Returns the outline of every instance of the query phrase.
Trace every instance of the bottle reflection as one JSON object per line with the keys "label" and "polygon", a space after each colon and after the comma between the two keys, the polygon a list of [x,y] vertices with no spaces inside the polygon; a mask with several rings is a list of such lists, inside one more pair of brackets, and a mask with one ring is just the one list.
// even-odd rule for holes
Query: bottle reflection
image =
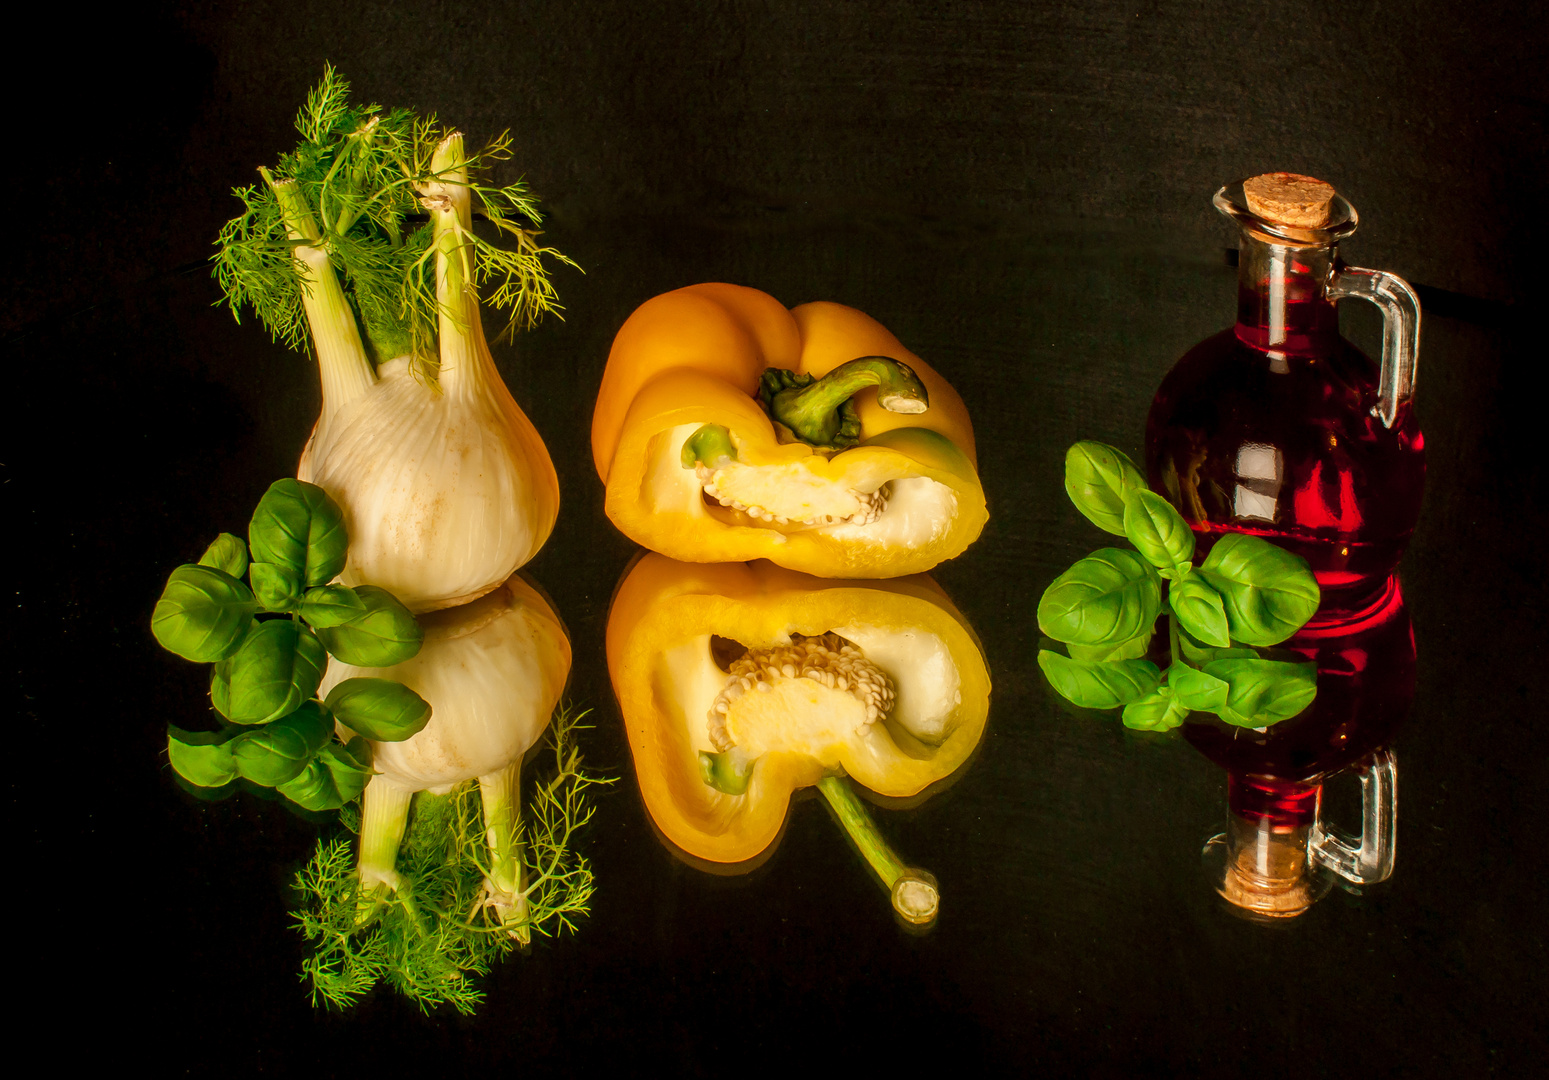
{"label": "bottle reflection", "polygon": [[[1318,697],[1302,715],[1262,730],[1234,728],[1208,714],[1194,713],[1182,729],[1189,742],[1228,773],[1228,830],[1207,844],[1205,855],[1218,891],[1231,904],[1254,915],[1273,918],[1299,915],[1321,896],[1336,875],[1355,885],[1374,884],[1392,875],[1396,824],[1396,760],[1388,745],[1409,710],[1415,688],[1416,656],[1412,626],[1396,576],[1359,620],[1336,627],[1309,625],[1285,645],[1318,666]],[[1330,777],[1353,771],[1361,783],[1362,806],[1359,836],[1350,840],[1323,822],[1323,785]]]}

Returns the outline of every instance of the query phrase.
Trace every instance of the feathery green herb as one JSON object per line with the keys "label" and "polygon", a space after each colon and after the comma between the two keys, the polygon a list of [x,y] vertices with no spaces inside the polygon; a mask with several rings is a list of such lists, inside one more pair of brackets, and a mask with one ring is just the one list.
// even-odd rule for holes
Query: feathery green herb
{"label": "feathery green herb", "polygon": [[383,981],[427,1010],[446,1003],[469,1015],[485,998],[476,980],[516,946],[519,929],[550,936],[575,928],[575,919],[587,912],[594,885],[590,864],[575,847],[575,835],[592,817],[591,787],[612,782],[585,771],[574,737],[585,715],[563,705],[555,714],[549,738],[552,770],[534,789],[514,836],[521,851],[528,919],[515,928],[488,906],[489,847],[481,814],[478,784],[469,780],[445,796],[418,792],[396,866],[402,878],[396,890],[362,888],[348,838],[321,839],[313,859],[295,878],[303,906],[293,914],[298,928],[314,949],[303,965],[302,978],[310,984],[313,1003],[344,1009]]}
{"label": "feathery green herb", "polygon": [[302,246],[321,250],[341,276],[349,302],[377,363],[407,354],[433,366],[438,316],[447,312],[437,303],[433,230],[425,214],[443,203],[448,185],[468,188],[475,216],[489,223],[495,240],[459,226],[456,238],[465,281],[476,287],[493,282],[487,301],[510,312],[506,332],[531,326],[545,313],[561,310],[544,259],[575,266],[571,260],[539,242],[541,219],[536,200],[521,180],[499,187],[484,179],[493,166],[512,158],[512,138],[505,131],[453,169],[433,166],[435,149],[452,131],[430,116],[351,101],[349,85],[330,64],[295,120],[302,142],[271,168],[260,169],[263,183],[235,189],[244,209],[219,232],[213,272],[235,317],[250,308],[277,341],[299,351],[313,344],[303,306],[304,281],[294,254]]}

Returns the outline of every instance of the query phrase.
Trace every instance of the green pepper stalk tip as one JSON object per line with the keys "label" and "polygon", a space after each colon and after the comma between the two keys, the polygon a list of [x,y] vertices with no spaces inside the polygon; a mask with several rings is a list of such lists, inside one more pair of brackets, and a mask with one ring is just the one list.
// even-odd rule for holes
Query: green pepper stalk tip
{"label": "green pepper stalk tip", "polygon": [[724,794],[738,796],[745,794],[750,782],[753,762],[747,760],[735,749],[719,753],[700,752],[698,760],[702,779],[705,784]]}
{"label": "green pepper stalk tip", "polygon": [[767,370],[759,394],[772,418],[790,430],[799,440],[818,447],[846,448],[859,442],[859,418],[850,399],[867,387],[877,387],[879,404],[889,411],[906,414],[918,414],[929,410],[929,395],[924,385],[909,365],[887,356],[865,356],[843,363],[818,380],[777,369]]}
{"label": "green pepper stalk tip", "polygon": [[845,779],[839,776],[826,776],[817,785],[850,838],[889,893],[895,912],[910,925],[925,926],[933,922],[939,911],[939,889],[933,875],[926,871],[906,866],[878,830],[868,811]]}
{"label": "green pepper stalk tip", "polygon": [[932,923],[938,914],[940,898],[938,885],[934,875],[922,869],[910,868],[895,882],[890,895],[895,912],[908,923],[917,926],[926,926]]}
{"label": "green pepper stalk tip", "polygon": [[731,439],[728,429],[721,425],[704,424],[684,442],[681,453],[682,468],[692,469],[701,463],[713,469],[721,467],[729,461],[737,461],[737,450]]}

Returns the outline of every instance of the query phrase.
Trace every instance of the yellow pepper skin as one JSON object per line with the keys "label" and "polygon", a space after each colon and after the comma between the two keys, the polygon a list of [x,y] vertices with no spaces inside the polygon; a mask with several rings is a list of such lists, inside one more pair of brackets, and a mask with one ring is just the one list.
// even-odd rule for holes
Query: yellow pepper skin
{"label": "yellow pepper skin", "polygon": [[[819,579],[761,561],[748,564],[688,564],[647,553],[630,569],[615,594],[607,628],[607,663],[625,724],[644,801],[659,829],[684,853],[713,863],[737,863],[756,858],[778,838],[793,792],[840,773],[883,796],[910,797],[950,775],[966,761],[984,733],[991,680],[977,639],[953,604],[930,578],[920,575],[882,581],[850,582]],[[729,795],[709,785],[701,773],[708,709],[728,676],[712,655],[712,634],[756,650],[791,644],[793,634],[811,637],[856,628],[888,640],[926,641],[955,668],[955,700],[949,679],[925,684],[919,671],[888,670],[900,693],[891,715],[861,732],[813,737],[799,731],[783,749],[768,749],[754,760],[744,794]],[[916,698],[928,696],[921,688],[948,685],[936,726],[924,740],[908,732],[900,719],[913,685]]]}
{"label": "yellow pepper skin", "polygon": [[[637,309],[618,332],[605,370],[594,415],[592,439],[595,466],[606,487],[605,512],[624,534],[653,551],[691,562],[729,562],[765,558],[786,567],[826,577],[890,577],[922,572],[961,553],[979,536],[988,517],[977,471],[972,427],[961,399],[941,376],[903,347],[884,327],[859,311],[834,303],[811,303],[789,310],[761,291],[729,284],[700,284],[658,296]],[[868,524],[782,525],[707,501],[694,471],[679,461],[685,434],[706,423],[728,429],[740,465],[790,467],[801,477],[871,493],[882,483],[910,482],[932,500]],[[929,408],[916,414],[884,410],[873,387],[852,397],[861,426],[858,446],[827,456],[803,442],[779,442],[774,424],[756,398],[765,368],[779,368],[820,378],[847,361],[880,354],[910,366],[929,394]]]}

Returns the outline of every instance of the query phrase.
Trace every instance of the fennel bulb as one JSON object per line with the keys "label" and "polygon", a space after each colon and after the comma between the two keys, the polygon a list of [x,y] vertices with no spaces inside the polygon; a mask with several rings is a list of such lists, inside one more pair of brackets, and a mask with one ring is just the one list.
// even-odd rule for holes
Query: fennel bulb
{"label": "fennel bulb", "polygon": [[[251,306],[277,339],[315,347],[322,386],[322,409],[298,466],[297,478],[322,486],[343,508],[352,543],[341,582],[385,587],[416,613],[464,604],[495,588],[537,553],[553,529],[559,502],[557,476],[543,442],[498,375],[481,326],[478,287],[494,280],[493,303],[512,309],[511,329],[557,307],[542,256],[565,257],[536,243],[537,206],[520,183],[496,189],[478,179],[484,166],[509,157],[509,137],[503,135],[477,154],[466,154],[463,137],[407,112],[349,105],[347,84],[330,67],[297,121],[305,142],[263,175],[264,186],[238,190],[247,210],[222,230],[215,271],[235,314]],[[472,231],[475,210],[515,249],[502,248]],[[429,212],[429,223],[404,235],[412,217]]]}
{"label": "fennel bulb", "polygon": [[433,707],[430,720],[418,734],[401,742],[372,742],[373,777],[365,789],[359,873],[362,886],[398,889],[397,854],[406,829],[412,795],[420,790],[443,795],[465,780],[478,779],[490,854],[486,902],[519,937],[532,920],[526,899],[543,883],[522,880],[518,822],[518,777],[525,752],[540,740],[567,680],[571,659],[570,643],[557,616],[539,593],[517,575],[471,604],[420,616],[425,641],[416,657],[388,668],[363,668],[332,660],[323,680],[324,691],[352,676],[391,677],[417,693]]}

